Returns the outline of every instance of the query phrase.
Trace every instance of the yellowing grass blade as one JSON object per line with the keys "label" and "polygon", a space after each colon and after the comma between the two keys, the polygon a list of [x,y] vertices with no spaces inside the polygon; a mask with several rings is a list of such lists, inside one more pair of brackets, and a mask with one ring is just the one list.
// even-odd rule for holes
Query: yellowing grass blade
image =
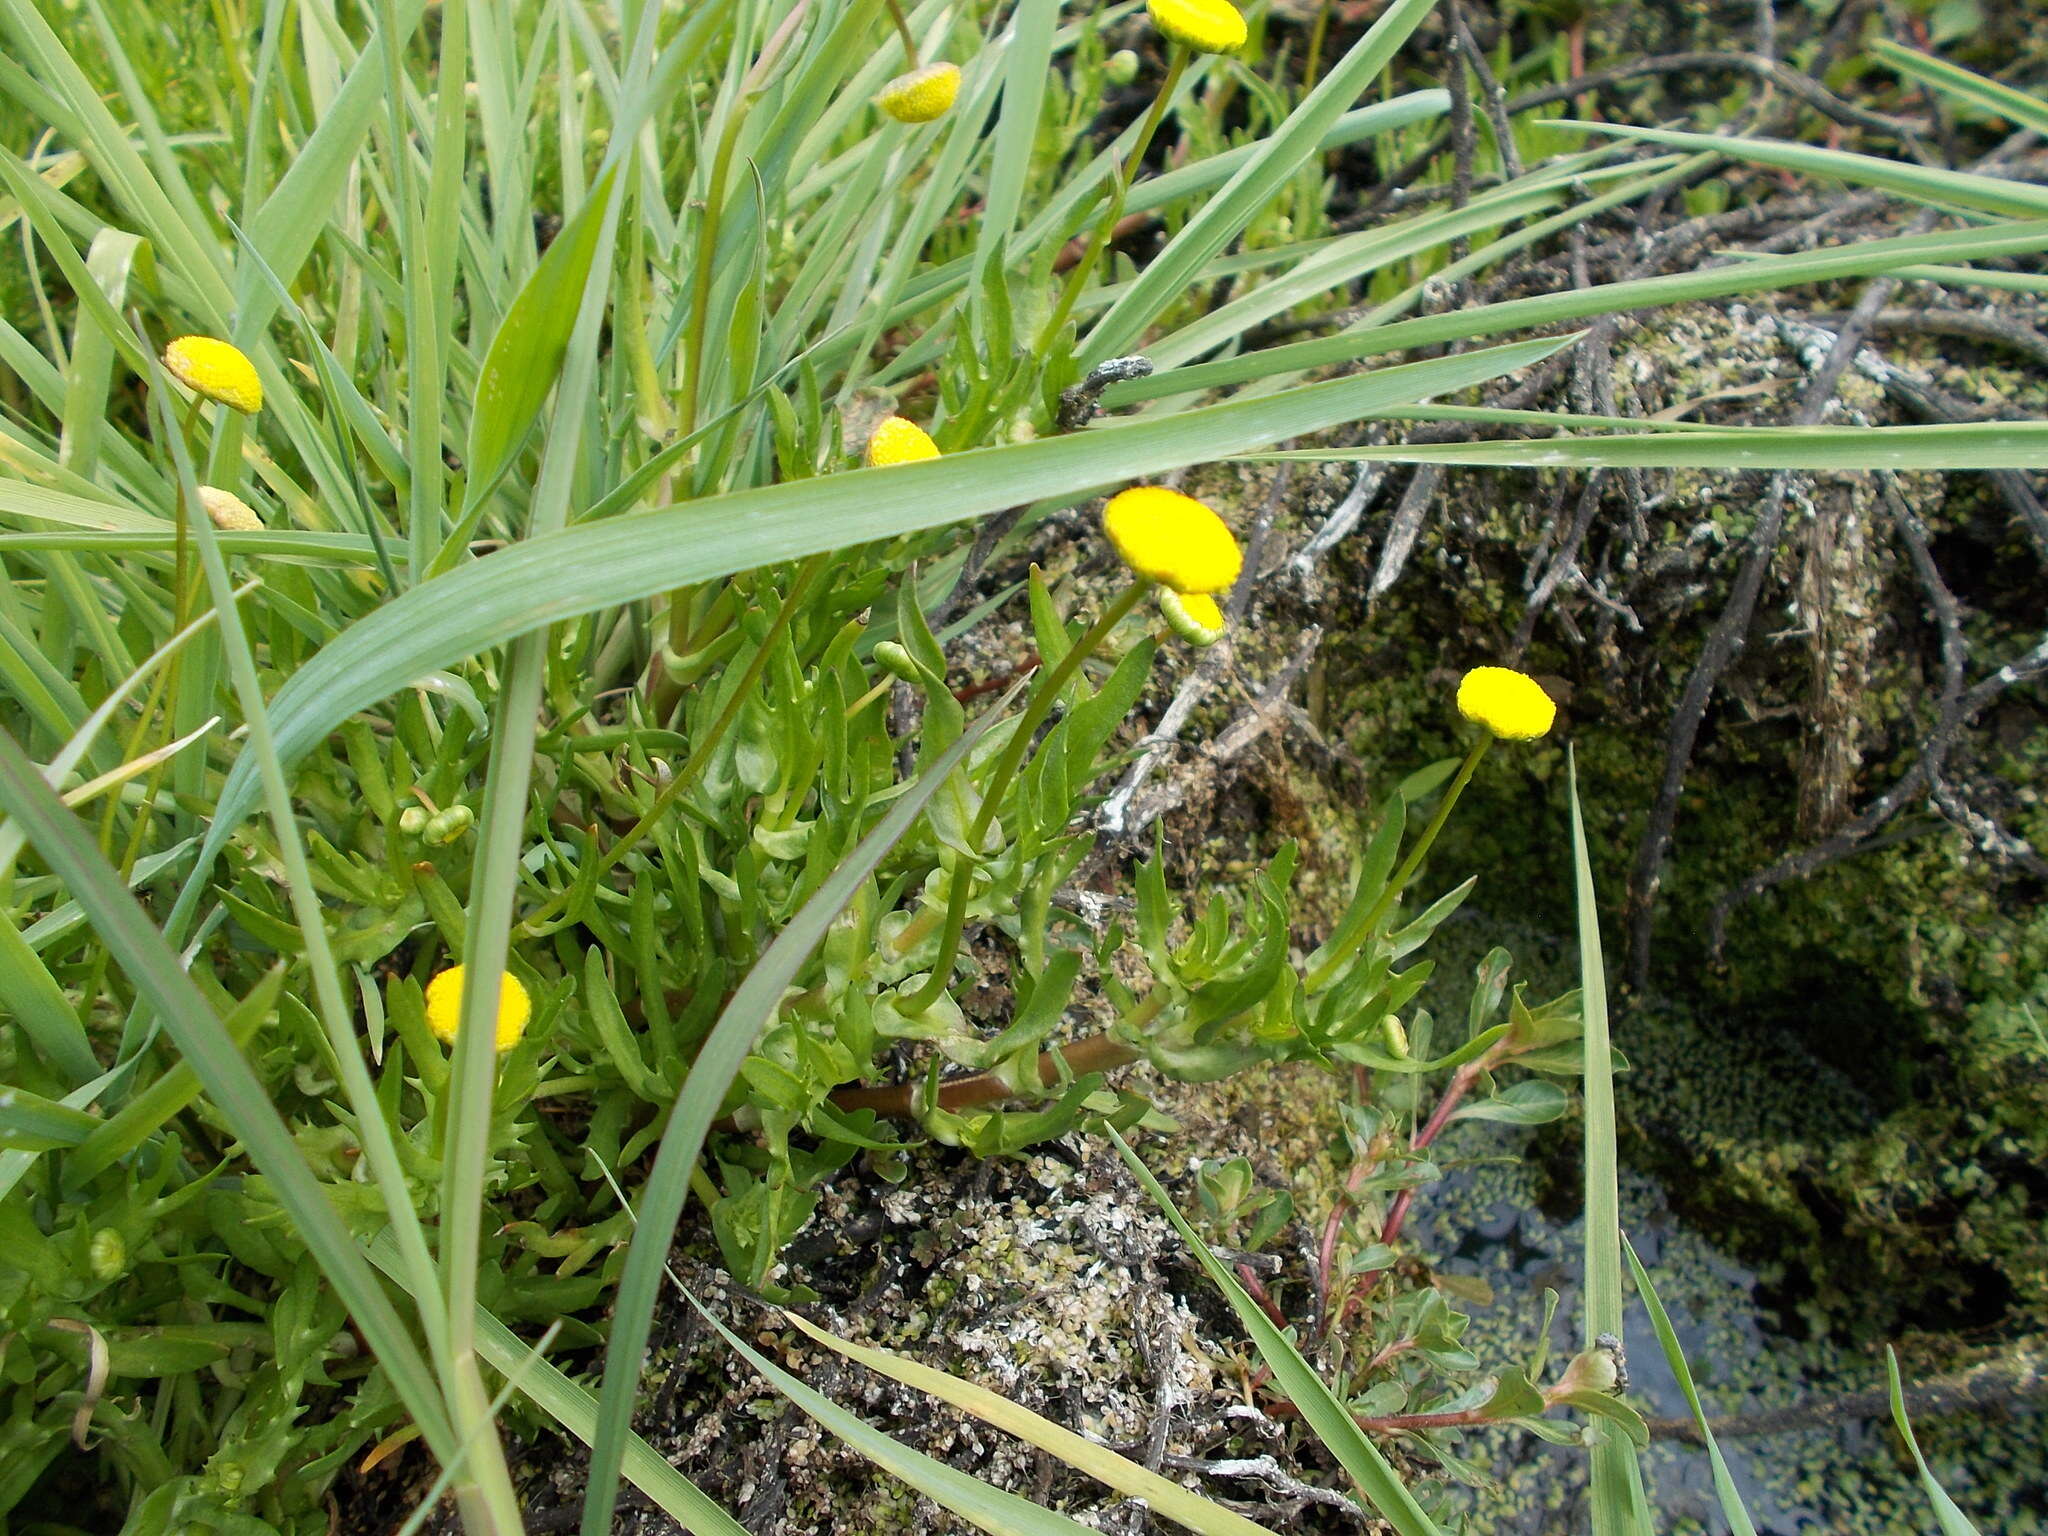
{"label": "yellowing grass blade", "polygon": [[992,1391],[958,1377],[890,1353],[846,1341],[790,1312],[784,1317],[813,1340],[873,1370],[944,1401],[1055,1456],[1069,1466],[1133,1498],[1142,1499],[1151,1511],[1207,1536],[1271,1536],[1265,1528]]}

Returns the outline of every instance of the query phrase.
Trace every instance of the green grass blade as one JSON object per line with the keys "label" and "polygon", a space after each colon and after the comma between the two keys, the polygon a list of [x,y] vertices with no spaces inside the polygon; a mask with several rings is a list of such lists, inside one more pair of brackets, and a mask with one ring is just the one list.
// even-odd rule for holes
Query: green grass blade
{"label": "green grass blade", "polygon": [[[1582,1347],[1590,1348],[1600,1334],[1623,1338],[1622,1260],[1612,1066],[1605,973],[1597,907],[1577,785],[1575,757],[1567,757],[1584,1028],[1585,1184],[1585,1305]],[[1652,1530],[1634,1444],[1601,1424],[1592,1452],[1592,1503],[1594,1536],[1632,1536]]]}
{"label": "green grass blade", "polygon": [[[478,1307],[474,1323],[478,1353],[495,1370],[509,1377],[517,1372],[519,1392],[577,1439],[589,1444],[595,1435],[597,1397],[544,1359],[537,1358],[529,1347],[489,1311]],[[696,1536],[748,1536],[746,1529],[658,1454],[645,1440],[635,1434],[627,1444],[623,1473],[671,1517]],[[370,1259],[401,1287],[407,1286],[407,1273],[389,1229],[378,1233],[367,1248]]]}
{"label": "green grass blade", "polygon": [[[180,1060],[126,1103],[112,1118],[99,1123],[65,1162],[64,1179],[67,1189],[81,1189],[96,1175],[130,1153],[200,1095],[203,1086],[191,1062]],[[223,1021],[224,1030],[237,1048],[244,1047],[275,1009],[286,972],[282,964],[273,967]]]}
{"label": "green grass blade", "polygon": [[1893,1421],[1911,1454],[1923,1489],[1934,1511],[1937,1522],[1944,1536],[1979,1536],[1978,1530],[1941,1486],[1926,1463],[1911,1426],[1905,1405],[1901,1379],[1894,1350],[1888,1345],[1886,1351],[1888,1390]]}
{"label": "green grass blade", "polygon": [[695,1058],[662,1138],[642,1193],[635,1234],[616,1293],[586,1491],[583,1528],[586,1533],[608,1533],[653,1313],[666,1259],[706,1134],[741,1064],[780,1003],[784,991],[837,916],[888,851],[908,832],[925,806],[1017,692],[1014,685],[1002,704],[989,710],[906,791],[786,925],[729,1000]]}
{"label": "green grass blade", "polygon": [[97,1077],[101,1069],[75,1010],[60,986],[25,939],[10,913],[0,908],[0,1004],[4,1006],[47,1063],[75,1085]]}
{"label": "green grass blade", "polygon": [[102,943],[162,1018],[165,1027],[294,1223],[296,1229],[348,1308],[397,1392],[437,1455],[452,1455],[455,1443],[431,1373],[362,1253],[334,1210],[265,1090],[161,933],[152,925],[77,818],[62,806],[8,731],[0,731],[0,809],[16,819],[52,871],[60,875],[87,912]]}
{"label": "green grass blade", "polygon": [[1319,147],[1346,109],[1364,93],[1402,44],[1434,7],[1436,0],[1393,0],[1363,37],[1320,82],[1277,130],[1263,140],[1220,192],[1180,230],[1131,287],[1086,335],[1079,357],[1084,369],[1131,348],[1157,316],[1185,291],[1200,270],[1231,241]]}
{"label": "green grass blade", "polygon": [[78,1146],[102,1124],[96,1116],[15,1086],[0,1084],[0,1149],[37,1153]]}
{"label": "green grass blade", "polygon": [[1686,150],[1715,152],[1736,160],[1774,166],[1812,176],[1876,188],[1939,207],[1960,208],[2017,219],[2037,219],[2048,212],[2048,189],[2011,179],[1923,166],[1908,162],[1779,141],[1556,119],[1538,125],[1559,131],[1594,132]]}
{"label": "green grass blade", "polygon": [[1757,1536],[1710,1426],[1689,1367],[1667,1313],[1633,1247],[1624,1236],[1624,1251],[1638,1291],[1643,1301],[1668,1364],[1689,1404],[1709,1455],[1716,1492],[1732,1536]]}
{"label": "green grass blade", "polygon": [[1869,53],[1898,73],[2003,118],[2016,126],[2048,134],[2048,103],[1999,82],[1883,37],[1869,43]]}
{"label": "green grass blade", "polygon": [[1013,34],[1005,57],[1003,93],[982,220],[982,237],[976,249],[977,276],[984,274],[990,265],[1001,260],[1017,218],[1036,142],[1060,6],[1058,0],[1022,0],[1013,13],[1010,24]]}
{"label": "green grass blade", "polygon": [[1276,1381],[1322,1442],[1376,1509],[1402,1536],[1438,1536],[1439,1530],[1334,1393],[1189,1225],[1159,1182],[1114,1128],[1105,1128],[1127,1164],[1194,1253],[1205,1270],[1230,1303]]}
{"label": "green grass blade", "polygon": [[1080,1536],[1091,1528],[914,1450],[868,1424],[773,1363],[739,1337],[684,1288],[683,1294],[690,1304],[753,1369],[828,1430],[876,1464],[992,1536]]}
{"label": "green grass blade", "polygon": [[[1566,335],[1381,370],[1263,397],[1019,445],[961,453],[916,464],[763,487],[591,524],[520,543],[407,592],[377,609],[307,661],[273,700],[270,718],[282,760],[290,764],[344,719],[428,672],[550,623],[754,567],[1145,477],[1350,421],[1367,411],[1460,389],[1539,362],[1574,340]],[[257,768],[243,755],[221,790],[198,869],[204,871],[253,801]],[[203,875],[195,873],[179,903],[195,902]]]}
{"label": "green grass blade", "polygon": [[509,308],[486,353],[478,383],[465,461],[470,476],[468,497],[472,505],[488,493],[508,467],[537,418],[561,366],[580,307],[580,301],[607,222],[610,201],[619,185],[616,162],[593,190],[593,194],[556,238]]}
{"label": "green grass blade", "polygon": [[1150,399],[1232,386],[1279,373],[1296,373],[1405,349],[1613,313],[1882,273],[1925,262],[1972,261],[1995,255],[2024,255],[2048,249],[2048,219],[2029,222],[1867,241],[1827,250],[1766,257],[1726,266],[1600,285],[1474,307],[1257,351],[1238,357],[1162,371],[1144,379],[1113,385],[1101,396],[1104,407],[1118,407]]}
{"label": "green grass blade", "polygon": [[[2048,469],[2048,423],[2027,420],[1886,427],[1800,427],[1698,428],[1592,436],[1447,444],[1387,445],[1365,450],[1303,450],[1239,456],[1262,460],[1413,462],[1495,467],[1644,468],[1689,468],[1822,471]],[[1446,412],[1444,420],[1480,420],[1478,414]],[[1427,419],[1428,409],[1413,415]]]}
{"label": "green grass blade", "polygon": [[992,1391],[957,1376],[894,1354],[848,1342],[786,1310],[785,1318],[813,1340],[881,1374],[948,1403],[1047,1452],[1075,1470],[1091,1476],[1131,1498],[1143,1500],[1149,1510],[1206,1536],[1272,1536],[1265,1528]]}

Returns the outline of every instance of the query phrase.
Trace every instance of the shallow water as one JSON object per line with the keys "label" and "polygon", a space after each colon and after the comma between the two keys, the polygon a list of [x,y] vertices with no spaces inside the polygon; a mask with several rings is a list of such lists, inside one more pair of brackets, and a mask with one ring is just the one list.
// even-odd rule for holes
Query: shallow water
{"label": "shallow water", "polygon": [[[1792,1338],[1759,1298],[1759,1277],[1679,1221],[1655,1181],[1625,1169],[1620,1190],[1624,1226],[1657,1287],[1711,1416],[1739,1414],[1883,1386],[1883,1358],[1823,1336]],[[1501,1132],[1497,1158],[1457,1168],[1419,1200],[1411,1234],[1439,1269],[1485,1280],[1495,1294],[1491,1306],[1474,1307],[1466,1343],[1491,1365],[1526,1361],[1541,1323],[1545,1287],[1561,1295],[1551,1339],[1553,1373],[1576,1349],[1582,1222],[1554,1223],[1539,1210],[1538,1168],[1526,1156],[1528,1133]],[[1721,1442],[1758,1536],[1845,1536],[1935,1529],[1901,1446],[1887,1423],[1860,1422]],[[1968,1418],[1915,1425],[1924,1450],[1944,1486],[1988,1536],[2023,1536],[2048,1529],[2048,1415],[2032,1410],[1998,1421]],[[1470,1530],[1504,1536],[1544,1536],[1585,1527],[1584,1454],[1503,1428],[1469,1436],[1460,1451],[1488,1466],[1498,1485],[1466,1495]],[[1645,1474],[1661,1530],[1677,1533],[1727,1533],[1704,1450],[1684,1442],[1659,1440],[1645,1458]],[[1639,1300],[1631,1297],[1625,1325],[1631,1402],[1650,1419],[1690,1413]],[[1458,1149],[1477,1156],[1476,1133]]]}

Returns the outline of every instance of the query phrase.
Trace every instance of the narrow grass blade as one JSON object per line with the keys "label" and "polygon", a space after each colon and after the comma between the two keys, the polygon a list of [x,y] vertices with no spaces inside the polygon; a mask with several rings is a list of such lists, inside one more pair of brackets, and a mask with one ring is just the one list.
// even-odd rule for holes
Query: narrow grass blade
{"label": "narrow grass blade", "polygon": [[468,498],[473,505],[497,483],[537,418],[566,353],[590,270],[604,231],[609,203],[618,186],[616,162],[593,189],[593,194],[555,239],[507,312],[488,349],[478,383],[466,457],[470,480]]}
{"label": "narrow grass blade", "polygon": [[1126,293],[1091,330],[1083,343],[1080,360],[1085,368],[1130,348],[1158,315],[1186,289],[1200,269],[1240,233],[1256,213],[1312,154],[1349,106],[1363,95],[1397,50],[1435,6],[1435,0],[1394,0],[1347,55],[1323,78],[1281,126],[1257,147],[1228,184],[1181,229]]}
{"label": "narrow grass blade", "polygon": [[984,276],[989,266],[1001,259],[1016,221],[1037,138],[1060,0],[1020,0],[1009,21],[1013,34],[1006,51],[1002,102],[995,137],[982,220],[982,236],[976,249],[977,277]]}
{"label": "narrow grass blade", "polygon": [[1871,55],[1903,76],[1929,86],[2007,120],[2015,126],[2048,134],[2048,103],[1979,74],[1885,38],[1875,39],[1868,45]]}
{"label": "narrow grass blade", "polygon": [[1230,1303],[1276,1381],[1314,1432],[1376,1509],[1403,1536],[1439,1536],[1439,1530],[1333,1392],[1190,1226],[1155,1177],[1114,1128],[1105,1128],[1124,1159]]}
{"label": "narrow grass blade", "polygon": [[1638,1292],[1644,1304],[1667,1361],[1691,1409],[1709,1455],[1716,1492],[1732,1536],[1757,1536],[1712,1430],[1685,1357],[1667,1313],[1632,1245],[1623,1237],[1624,1249]]}
{"label": "narrow grass blade", "polygon": [[1392,445],[1364,450],[1304,450],[1240,456],[1247,458],[1302,461],[1415,462],[1497,467],[1644,468],[1689,468],[1816,471],[2048,469],[2048,422],[1999,421],[1886,427],[1774,427],[1699,429],[1450,444]]}
{"label": "narrow grass blade", "polygon": [[813,1340],[873,1370],[950,1404],[1051,1454],[1069,1466],[1133,1498],[1143,1500],[1149,1510],[1207,1536],[1253,1536],[1267,1529],[992,1391],[948,1373],[896,1355],[844,1340],[786,1310],[786,1319]]}
{"label": "narrow grass blade", "polygon": [[2048,219],[1867,241],[1824,250],[1766,257],[1724,266],[1586,287],[1478,306],[1266,349],[1231,358],[1158,372],[1148,378],[1113,385],[1103,392],[1102,403],[1108,409],[1156,398],[1227,387],[1277,374],[1297,373],[1406,349],[1606,314],[1889,272],[1917,264],[2031,254],[2048,248]]}
{"label": "narrow grass blade", "polygon": [[1716,152],[1736,160],[1764,164],[1830,180],[1873,187],[1936,206],[1968,209],[2010,218],[2037,219],[2048,213],[2048,189],[2006,178],[1935,168],[1889,159],[1780,141],[1555,119],[1537,125],[1558,131],[1592,132],[1687,150]]}
{"label": "narrow grass blade", "polygon": [[0,1150],[42,1152],[79,1145],[102,1124],[96,1116],[15,1086],[0,1084]]}
{"label": "narrow grass blade", "polygon": [[76,816],[64,809],[9,732],[0,731],[0,808],[16,819],[52,871],[60,875],[87,912],[102,943],[159,1014],[182,1054],[235,1132],[354,1318],[397,1392],[437,1455],[452,1455],[454,1442],[432,1374],[348,1230],[339,1218],[263,1087],[161,933],[152,925]]}
{"label": "narrow grass blade", "polygon": [[[1623,1306],[1621,1244],[1612,1064],[1604,963],[1593,882],[1577,786],[1575,757],[1567,756],[1584,1032],[1585,1192],[1584,1199],[1585,1275],[1584,1347],[1591,1347],[1601,1334],[1622,1338]],[[1603,1424],[1592,1450],[1592,1523],[1595,1536],[1634,1536],[1652,1530],[1635,1445]]]}
{"label": "narrow grass blade", "polygon": [[[518,1391],[577,1439],[589,1444],[594,1437],[598,1410],[597,1397],[545,1359],[536,1357],[530,1347],[487,1310],[479,1307],[474,1314],[477,1352],[495,1370],[509,1377],[517,1373]],[[626,1446],[623,1474],[694,1536],[749,1536],[744,1527],[672,1466],[642,1438],[634,1434]],[[369,1258],[397,1285],[408,1288],[408,1274],[388,1228],[373,1239],[368,1248]]]}
{"label": "narrow grass blade", "polygon": [[[276,696],[269,714],[282,761],[291,763],[348,716],[433,671],[546,624],[747,569],[1154,475],[1350,421],[1364,412],[1458,390],[1537,363],[1574,341],[1563,335],[1389,368],[1263,397],[1019,445],[946,455],[943,459],[763,487],[596,523],[529,540],[408,591],[374,611],[307,661]],[[254,799],[257,770],[244,753],[224,783],[190,893]]]}
{"label": "narrow grass blade", "polygon": [[74,1085],[96,1077],[101,1069],[77,1015],[61,987],[30,946],[8,912],[0,908],[0,1000],[38,1052],[53,1067]]}
{"label": "narrow grass blade", "polygon": [[1888,1344],[1886,1352],[1888,1387],[1892,1417],[1913,1458],[1920,1481],[1944,1536],[1980,1536],[1975,1526],[1940,1485],[1928,1466],[1919,1447],[1906,1410],[1900,1374],[1894,1350]]}
{"label": "narrow grass blade", "polygon": [[871,1426],[782,1369],[746,1343],[685,1289],[682,1294],[723,1339],[775,1388],[821,1424],[868,1459],[992,1536],[1081,1536],[1091,1528],[918,1452]]}
{"label": "narrow grass blade", "polygon": [[[126,1103],[111,1119],[96,1123],[92,1133],[65,1162],[64,1179],[67,1189],[82,1189],[96,1175],[137,1148],[200,1095],[203,1085],[190,1061],[180,1060]],[[237,1048],[244,1047],[275,1009],[286,971],[283,964],[275,965],[223,1021],[224,1029]]]}
{"label": "narrow grass blade", "polygon": [[661,1140],[641,1197],[636,1229],[616,1293],[586,1491],[583,1530],[600,1536],[610,1530],[618,1479],[666,1257],[706,1135],[743,1060],[780,1003],[783,993],[833,922],[880,861],[909,830],[932,797],[1004,710],[1019,686],[1015,686],[951,746],[890,809],[787,924],[729,1000],[693,1062]]}

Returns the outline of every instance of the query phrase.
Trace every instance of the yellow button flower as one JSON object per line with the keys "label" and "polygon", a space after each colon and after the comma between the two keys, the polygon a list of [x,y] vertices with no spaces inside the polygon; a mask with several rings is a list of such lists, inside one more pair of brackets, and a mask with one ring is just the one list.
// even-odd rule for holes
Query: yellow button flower
{"label": "yellow button flower", "polygon": [[1127,565],[1136,573],[1185,595],[1207,595],[1226,591],[1237,581],[1243,558],[1235,536],[1218,515],[1200,501],[1163,487],[1142,486],[1124,490],[1108,502],[1103,515],[1104,529]]}
{"label": "yellow button flower", "polygon": [[941,451],[926,432],[908,419],[893,415],[884,419],[871,434],[866,448],[865,461],[869,467],[885,467],[941,457]]}
{"label": "yellow button flower", "polygon": [[1210,646],[1222,638],[1226,627],[1225,615],[1212,596],[1205,594],[1183,594],[1162,586],[1157,592],[1157,604],[1169,626],[1181,639],[1198,648]]}
{"label": "yellow button flower", "polygon": [[261,531],[265,526],[260,516],[243,500],[231,492],[213,486],[203,485],[198,488],[199,500],[208,517],[219,530],[232,532]]}
{"label": "yellow button flower", "polygon": [[192,335],[175,339],[166,347],[162,360],[170,373],[198,395],[251,415],[262,408],[262,384],[250,359],[232,344],[210,337]]}
{"label": "yellow button flower", "polygon": [[1247,26],[1241,13],[1227,0],[1147,0],[1147,9],[1154,26],[1168,39],[1199,53],[1220,53],[1236,51],[1247,40]]}
{"label": "yellow button flower", "polygon": [[[425,1000],[428,1025],[443,1042],[452,1046],[456,1039],[462,1009],[465,967],[456,965],[435,975],[426,987]],[[510,1049],[519,1042],[531,1018],[531,1002],[520,981],[508,971],[503,974],[500,982],[496,1031],[496,1049],[501,1053]]]}
{"label": "yellow button flower", "polygon": [[1485,665],[1467,672],[1458,687],[1457,706],[1466,719],[1483,726],[1497,738],[1521,741],[1537,740],[1549,731],[1555,719],[1556,705],[1534,679],[1516,670]]}
{"label": "yellow button flower", "polygon": [[875,98],[876,104],[885,114],[899,122],[915,124],[935,120],[951,109],[957,99],[961,78],[960,67],[951,63],[933,63],[912,70],[889,81]]}

